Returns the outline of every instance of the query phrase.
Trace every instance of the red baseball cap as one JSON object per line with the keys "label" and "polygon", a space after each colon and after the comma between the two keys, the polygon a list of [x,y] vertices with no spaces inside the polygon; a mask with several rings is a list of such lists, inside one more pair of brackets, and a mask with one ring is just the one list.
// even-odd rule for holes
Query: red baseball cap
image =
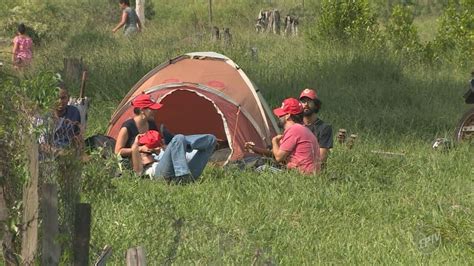
{"label": "red baseball cap", "polygon": [[303,90],[300,95],[299,99],[302,99],[304,97],[310,98],[312,100],[318,99],[318,97],[316,91],[312,89],[308,88],[307,88]]}
{"label": "red baseball cap", "polygon": [[144,134],[139,137],[138,141],[140,145],[144,145],[149,148],[151,149],[159,147],[162,145],[162,139],[161,135],[158,131],[154,130],[149,130]]}
{"label": "red baseball cap", "polygon": [[163,105],[152,100],[151,96],[148,94],[147,94],[144,93],[139,95],[132,100],[131,105],[134,107],[143,108],[147,108],[151,109],[156,110],[160,109]]}
{"label": "red baseball cap", "polygon": [[286,98],[282,103],[281,107],[279,108],[274,109],[273,112],[276,116],[280,117],[286,115],[286,114],[290,114],[294,115],[295,114],[299,114],[303,112],[303,107],[302,105],[297,99],[293,98]]}

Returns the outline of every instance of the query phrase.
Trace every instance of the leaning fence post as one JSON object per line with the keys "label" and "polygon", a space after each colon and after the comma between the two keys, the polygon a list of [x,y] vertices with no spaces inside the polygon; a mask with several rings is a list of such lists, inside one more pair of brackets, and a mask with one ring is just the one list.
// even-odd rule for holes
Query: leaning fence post
{"label": "leaning fence post", "polygon": [[129,266],[146,266],[146,264],[145,251],[143,247],[139,246],[137,247],[131,248],[127,250],[126,261],[126,265]]}
{"label": "leaning fence post", "polygon": [[42,198],[41,202],[42,222],[42,252],[41,257],[42,265],[58,265],[60,257],[60,247],[57,242],[57,238],[59,234],[59,226],[58,203],[58,196],[57,185],[53,184],[42,184]]}
{"label": "leaning fence post", "polygon": [[107,261],[107,260],[112,253],[112,247],[108,245],[106,245],[103,249],[100,255],[97,259],[94,265],[95,266],[105,266]]}
{"label": "leaning fence post", "polygon": [[77,204],[76,203],[75,220],[74,241],[73,245],[74,259],[74,265],[79,266],[85,265],[89,265],[89,244],[90,238],[91,216],[91,205],[86,203],[81,203]]}
{"label": "leaning fence post", "polygon": [[64,58],[63,61],[63,78],[67,85],[69,86],[72,84],[78,84],[81,80],[82,75],[85,68],[82,57],[80,58]]}

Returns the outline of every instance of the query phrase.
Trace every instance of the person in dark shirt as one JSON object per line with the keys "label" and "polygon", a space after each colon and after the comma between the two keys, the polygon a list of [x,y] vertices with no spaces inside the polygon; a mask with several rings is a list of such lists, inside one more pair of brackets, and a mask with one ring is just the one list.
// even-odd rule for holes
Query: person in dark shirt
{"label": "person in dark shirt", "polygon": [[53,139],[55,146],[60,147],[64,147],[69,145],[75,141],[80,141],[79,139],[81,135],[81,118],[79,110],[74,106],[68,105],[69,98],[69,94],[66,88],[63,85],[59,90],[59,101],[55,112],[56,120],[54,134]]}
{"label": "person in dark shirt", "polygon": [[[131,104],[134,108],[134,114],[133,118],[127,120],[123,123],[116,140],[115,153],[123,158],[130,158],[132,153],[132,146],[138,134],[143,134],[150,130],[158,130],[158,129],[154,121],[157,110],[163,106],[159,103],[157,103],[151,99],[150,95],[146,94],[141,94],[132,100]],[[139,152],[150,153],[154,152],[153,150],[144,145],[139,147]]]}
{"label": "person in dark shirt", "polygon": [[299,98],[300,101],[303,105],[304,110],[304,114],[303,121],[305,126],[312,131],[317,138],[320,148],[320,152],[321,160],[324,164],[328,156],[330,150],[333,146],[333,139],[332,126],[318,118],[318,113],[322,104],[315,90],[307,88],[302,91]]}

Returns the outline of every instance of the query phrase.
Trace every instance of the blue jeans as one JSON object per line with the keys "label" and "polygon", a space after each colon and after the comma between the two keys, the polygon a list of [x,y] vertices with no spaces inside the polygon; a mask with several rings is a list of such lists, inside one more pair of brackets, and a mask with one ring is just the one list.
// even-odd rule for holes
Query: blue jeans
{"label": "blue jeans", "polygon": [[[174,136],[170,143],[168,144],[160,161],[152,165],[151,176],[154,180],[161,177],[172,180],[175,177],[190,175],[194,179],[198,178],[202,173],[209,159],[214,151],[216,144],[216,137],[209,134],[204,134],[184,136],[184,135],[179,134]],[[188,163],[186,159],[186,152],[190,152],[193,150],[197,150],[197,151],[193,158]]]}

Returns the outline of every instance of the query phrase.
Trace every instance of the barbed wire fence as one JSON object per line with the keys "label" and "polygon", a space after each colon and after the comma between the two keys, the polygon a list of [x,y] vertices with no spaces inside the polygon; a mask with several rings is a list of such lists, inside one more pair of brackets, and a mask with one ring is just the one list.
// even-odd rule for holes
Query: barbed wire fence
{"label": "barbed wire fence", "polygon": [[[0,157],[1,207],[0,214],[3,254],[5,265],[32,265],[39,262],[46,265],[72,264],[77,256],[72,248],[83,240],[78,241],[76,212],[79,208],[81,184],[84,125],[55,115],[50,108],[57,100],[57,96],[54,92],[57,82],[49,73],[42,76],[36,77],[26,83],[16,80],[6,80],[0,84],[4,94],[0,98]],[[34,101],[40,97],[52,98],[39,103]],[[36,86],[46,88],[38,93]],[[86,112],[87,106],[81,111]],[[90,204],[88,208],[90,214]]]}
{"label": "barbed wire fence", "polygon": [[[74,228],[76,204],[80,203],[80,183],[82,167],[81,156],[83,148],[82,141],[82,132],[80,123],[72,121],[68,119],[50,116],[43,119],[42,132],[39,138],[39,182],[40,186],[44,184],[52,184],[57,186],[58,198],[58,206],[59,243],[64,252],[69,253],[72,252],[74,237]],[[70,257],[67,253],[65,257]]]}

